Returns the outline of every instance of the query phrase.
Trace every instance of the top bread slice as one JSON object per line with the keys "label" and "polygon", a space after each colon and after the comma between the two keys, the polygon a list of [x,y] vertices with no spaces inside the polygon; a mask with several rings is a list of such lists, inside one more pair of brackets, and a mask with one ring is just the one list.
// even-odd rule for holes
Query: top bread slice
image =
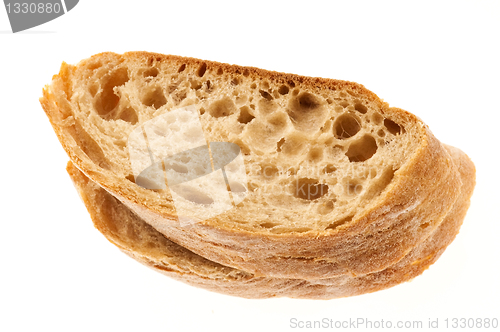
{"label": "top bread slice", "polygon": [[[259,275],[278,277],[317,279],[349,274],[356,275],[379,271],[397,262],[432,233],[440,224],[460,194],[462,183],[457,169],[448,152],[420,119],[405,111],[390,107],[361,85],[343,81],[299,76],[188,58],[141,52],[123,54],[101,53],[74,66],[63,63],[60,72],[44,90],[41,103],[71,161],[91,179],[111,193],[169,239],[210,260]],[[228,142],[237,144],[243,157],[245,178],[231,179],[226,187],[193,185],[188,191],[178,192],[168,186],[150,189],[135,182],[139,179],[131,157],[131,137],[138,131],[151,143],[154,131],[149,124],[165,115],[180,126],[192,125],[180,117],[175,118],[176,110],[193,107],[201,124],[206,142]],[[149,149],[151,161],[159,162],[164,172],[195,174],[198,168],[179,164],[167,165],[161,151]],[[226,209],[218,206],[219,199],[229,189],[235,206]],[[207,205],[225,212],[205,218],[197,212],[206,210]],[[173,139],[160,146],[166,150],[182,145],[181,140]],[[179,209],[174,200],[180,198],[189,209]],[[179,215],[178,211],[191,213]]]}
{"label": "top bread slice", "polygon": [[308,280],[259,276],[212,262],[168,240],[110,194],[89,179],[69,161],[67,171],[86,206],[96,228],[111,242],[132,258],[149,267],[170,277],[188,284],[224,294],[248,298],[286,297],[313,299],[329,299],[363,294],[384,289],[412,279],[420,274],[435,262],[455,237],[459,230],[466,213],[475,182],[475,171],[474,166],[468,157],[458,149],[447,146],[454,162],[458,166],[463,184],[461,194],[444,220],[430,236],[410,251],[405,257],[395,264],[375,273],[358,276],[342,275],[325,279]]}

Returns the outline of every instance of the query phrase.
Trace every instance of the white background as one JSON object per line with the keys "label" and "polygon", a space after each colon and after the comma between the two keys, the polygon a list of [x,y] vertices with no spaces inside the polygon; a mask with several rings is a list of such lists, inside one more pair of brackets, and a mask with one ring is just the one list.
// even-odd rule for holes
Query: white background
{"label": "white background", "polygon": [[[53,21],[21,33],[12,34],[4,7],[0,7],[0,159],[1,180],[0,281],[0,331],[293,331],[289,320],[345,320],[363,318],[375,321],[422,320],[426,328],[429,319],[438,319],[442,329],[446,318],[500,318],[499,256],[500,240],[498,158],[500,97],[500,1],[307,1],[217,2],[82,0],[71,12]],[[425,121],[441,141],[462,148],[472,158],[477,168],[477,184],[470,208],[460,234],[435,265],[412,281],[384,291],[357,297],[325,301],[283,299],[251,300],[229,297],[184,285],[144,267],[124,255],[93,228],[90,218],[64,170],[68,158],[59,143],[38,101],[43,87],[59,69],[62,60],[72,64],[101,51],[125,52],[133,50],[155,51],[306,75],[348,80],[361,83],[394,106],[408,110]]]}

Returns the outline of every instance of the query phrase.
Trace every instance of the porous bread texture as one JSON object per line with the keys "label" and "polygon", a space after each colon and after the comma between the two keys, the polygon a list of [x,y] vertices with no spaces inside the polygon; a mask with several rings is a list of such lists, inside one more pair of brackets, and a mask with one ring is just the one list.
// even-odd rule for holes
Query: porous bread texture
{"label": "porous bread texture", "polygon": [[[125,57],[109,54],[103,54],[78,64],[70,83],[74,92],[70,102],[78,108],[73,114],[76,126],[80,126],[77,135],[88,134],[83,143],[94,146],[87,149],[91,160],[120,177],[134,181],[127,144],[128,137],[137,126],[175,108],[196,105],[207,141],[236,142],[245,156],[250,194],[238,210],[253,216],[234,219],[234,227],[276,233],[300,232],[333,228],[352,217],[387,187],[400,167],[415,151],[419,143],[418,132],[412,125],[405,129],[405,118],[400,125],[381,112],[383,102],[364,91],[356,91],[356,86],[335,90],[300,85],[300,81],[259,77],[249,68],[243,69],[239,75],[219,67],[208,66],[207,62],[195,63],[174,58],[164,61],[155,58]],[[176,214],[168,191],[152,193],[147,199],[166,213]],[[201,192],[191,198],[196,201],[216,200]],[[140,196],[149,193],[129,185]],[[270,221],[269,214],[278,215]],[[333,223],[329,216],[335,216]]]}
{"label": "porous bread texture", "polygon": [[312,299],[329,299],[363,294],[388,288],[409,280],[419,275],[439,258],[442,253],[455,237],[466,214],[475,182],[475,171],[474,166],[468,157],[458,149],[447,146],[454,160],[459,167],[464,185],[460,196],[442,223],[429,237],[410,252],[402,260],[380,272],[354,277],[345,275],[327,279],[311,280],[273,278],[256,276],[250,273],[221,265],[206,259],[168,240],[115,198],[89,179],[69,161],[67,170],[90,214],[96,228],[111,242],[132,258],[153,269],[182,282],[209,290],[229,295],[252,298],[286,297]]}
{"label": "porous bread texture", "polygon": [[[140,52],[122,54],[104,53],[83,61],[76,66],[63,65],[59,74],[45,90],[41,102],[61,142],[73,162],[91,178],[109,191],[170,239],[211,260],[258,274],[280,277],[325,278],[344,274],[355,275],[382,270],[398,261],[433,232],[440,224],[460,193],[461,181],[449,155],[424,124],[412,114],[389,106],[361,85],[342,81],[305,77],[188,58]],[[149,120],[174,109],[194,105],[199,112],[206,140],[237,143],[243,153],[248,182],[246,199],[226,213],[182,227],[178,223],[169,190],[147,190],[135,184],[127,149],[127,139],[133,130]],[[192,196],[195,203],[210,204],[210,193],[199,192]]]}

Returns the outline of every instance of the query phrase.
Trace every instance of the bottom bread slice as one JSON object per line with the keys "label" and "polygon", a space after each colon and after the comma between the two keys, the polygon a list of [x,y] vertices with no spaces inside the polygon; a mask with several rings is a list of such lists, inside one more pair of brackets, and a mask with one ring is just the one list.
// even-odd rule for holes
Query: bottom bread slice
{"label": "bottom bread slice", "polygon": [[259,298],[282,297],[314,299],[330,299],[358,295],[388,288],[412,279],[419,275],[438,259],[445,249],[453,240],[458,232],[466,213],[475,183],[475,169],[469,158],[461,150],[446,146],[460,171],[463,184],[460,196],[453,207],[439,227],[423,242],[409,252],[405,257],[395,264],[381,271],[363,275],[343,275],[333,278],[310,280],[277,278],[257,276],[247,272],[222,265],[204,258],[169,240],[141,219],[118,200],[98,185],[90,180],[69,161],[67,170],[86,206],[97,229],[111,242],[128,255],[145,265],[170,277],[194,286],[229,295],[247,298]]}

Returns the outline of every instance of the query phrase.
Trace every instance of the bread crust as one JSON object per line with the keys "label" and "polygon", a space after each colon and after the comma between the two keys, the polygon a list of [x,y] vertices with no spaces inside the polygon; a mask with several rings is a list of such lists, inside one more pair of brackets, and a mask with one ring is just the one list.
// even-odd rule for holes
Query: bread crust
{"label": "bread crust", "polygon": [[[458,149],[446,146],[458,168],[463,182],[461,194],[444,220],[424,241],[410,251],[403,259],[381,271],[357,276],[344,275],[325,279],[307,280],[261,276],[221,265],[195,254],[165,238],[115,198],[89,179],[69,161],[67,171],[80,194],[90,214],[96,228],[111,242],[132,258],[149,267],[172,278],[191,285],[223,294],[248,298],[286,297],[310,299],[330,299],[358,295],[389,288],[418,276],[438,259],[457,234],[467,211],[475,182],[475,172],[474,165],[466,155]],[[156,246],[148,247],[141,243],[140,239],[149,238],[155,239]]]}
{"label": "bread crust", "polygon": [[[149,61],[196,64],[206,64],[233,74],[266,78],[273,82],[293,81],[313,91],[343,89],[366,96],[380,105],[380,111],[389,117],[411,125],[419,131],[421,145],[408,161],[397,171],[389,188],[358,216],[349,222],[332,230],[321,232],[312,231],[300,233],[276,234],[243,230],[225,225],[223,215],[182,227],[176,224],[176,217],[169,211],[136,196],[128,183],[107,170],[105,162],[100,162],[99,150],[89,147],[85,153],[77,140],[80,134],[74,118],[71,102],[73,91],[71,78],[82,64],[75,67],[63,64],[60,73],[54,77],[52,85],[44,89],[41,103],[60,141],[73,163],[90,178],[111,193],[149,224],[173,241],[210,260],[261,276],[269,276],[281,278],[320,279],[345,275],[354,276],[381,271],[398,262],[437,229],[452,208],[461,191],[462,184],[458,171],[449,154],[421,120],[408,112],[395,108],[391,108],[374,94],[359,84],[331,79],[306,77],[183,57],[143,52],[130,52],[122,55],[103,53],[90,58],[111,56],[123,61]],[[93,152],[93,159],[87,156]]]}

